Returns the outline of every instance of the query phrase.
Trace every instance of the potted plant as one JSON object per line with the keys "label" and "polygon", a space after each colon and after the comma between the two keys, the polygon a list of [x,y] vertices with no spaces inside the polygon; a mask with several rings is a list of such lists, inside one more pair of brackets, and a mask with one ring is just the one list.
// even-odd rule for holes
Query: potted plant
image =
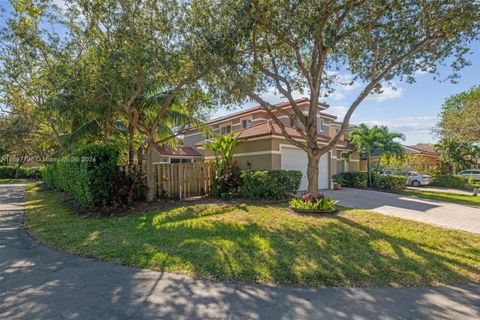
{"label": "potted plant", "polygon": [[306,194],[298,198],[292,198],[289,203],[289,206],[292,211],[299,213],[332,213],[336,211],[336,205],[338,201],[324,195],[325,194],[320,194],[316,197],[310,194]]}
{"label": "potted plant", "polygon": [[341,177],[337,176],[334,176],[332,180],[333,180],[333,189],[336,190],[340,190],[342,189],[342,185],[343,181],[342,181]]}

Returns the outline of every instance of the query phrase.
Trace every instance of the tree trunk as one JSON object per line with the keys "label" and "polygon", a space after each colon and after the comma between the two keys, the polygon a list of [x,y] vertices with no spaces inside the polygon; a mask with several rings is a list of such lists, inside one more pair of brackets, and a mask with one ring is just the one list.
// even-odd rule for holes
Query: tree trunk
{"label": "tree trunk", "polygon": [[152,141],[148,141],[150,142],[147,142],[146,153],[146,169],[147,191],[147,201],[152,201],[154,200],[156,195],[155,180],[153,161],[153,156],[152,158],[154,144]]}
{"label": "tree trunk", "polygon": [[135,154],[134,141],[135,127],[130,122],[128,125],[129,136],[128,134],[128,166],[129,172],[132,172],[132,170],[134,166]]}
{"label": "tree trunk", "polygon": [[372,182],[371,171],[370,156],[370,152],[368,152],[367,155],[367,163],[368,179],[368,186],[371,187],[372,187]]}
{"label": "tree trunk", "polygon": [[144,157],[144,146],[142,145],[140,145],[137,151],[137,162],[139,170],[142,170]]}
{"label": "tree trunk", "polygon": [[18,179],[19,169],[20,171],[20,165],[17,165],[15,171],[14,175],[14,179]]}
{"label": "tree trunk", "polygon": [[315,196],[318,194],[318,189],[319,191],[318,185],[319,165],[320,155],[315,155],[308,153],[307,154],[308,158],[307,177],[308,185],[307,189],[308,193],[309,193]]}

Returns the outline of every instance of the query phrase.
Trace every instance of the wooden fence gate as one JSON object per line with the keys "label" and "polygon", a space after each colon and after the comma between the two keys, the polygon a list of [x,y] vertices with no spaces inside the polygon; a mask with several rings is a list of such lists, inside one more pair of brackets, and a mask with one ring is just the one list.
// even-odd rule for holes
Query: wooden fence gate
{"label": "wooden fence gate", "polygon": [[[154,164],[154,178],[156,194],[157,197],[165,197],[179,199],[183,199],[208,195],[211,191],[214,174],[214,167],[213,163],[196,162],[194,163],[170,163]],[[128,173],[128,167],[122,167],[121,170]],[[142,167],[140,172],[145,173],[146,171],[144,167]],[[146,187],[146,177],[143,181]]]}
{"label": "wooden fence gate", "polygon": [[167,197],[181,199],[208,195],[211,191],[212,184],[214,173],[214,168],[212,163],[197,162],[193,163],[180,163],[154,164],[156,179],[157,196],[162,197]]}

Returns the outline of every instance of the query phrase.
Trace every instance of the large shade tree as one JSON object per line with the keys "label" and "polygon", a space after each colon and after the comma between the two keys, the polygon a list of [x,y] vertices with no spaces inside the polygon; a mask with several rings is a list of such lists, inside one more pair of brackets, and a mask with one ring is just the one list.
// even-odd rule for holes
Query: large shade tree
{"label": "large shade tree", "polygon": [[[320,157],[331,150],[347,131],[353,113],[369,94],[381,93],[383,84],[394,79],[413,82],[416,70],[425,70],[436,74],[438,65],[449,62],[453,69],[452,78],[456,77],[456,71],[466,65],[465,55],[469,50],[467,44],[478,36],[479,3],[471,0],[387,1],[337,0],[294,1],[280,0],[195,0],[192,5],[197,11],[194,22],[212,52],[222,58],[222,65],[217,84],[225,89],[227,100],[240,100],[247,98],[258,103],[280,128],[284,136],[289,142],[305,151],[308,157],[308,191],[315,194],[318,190],[318,166]],[[347,85],[360,86],[358,96],[351,101],[339,130],[326,145],[318,142],[317,114],[321,98],[345,83],[338,75],[340,71],[349,73],[353,76]],[[303,142],[289,135],[284,125],[273,112],[274,107],[262,94],[272,90],[289,101],[300,124],[305,130],[300,130]],[[309,110],[304,114],[293,97],[298,90],[309,95]]]}
{"label": "large shade tree", "polygon": [[444,103],[439,124],[439,132],[442,137],[451,140],[467,143],[480,143],[480,86],[477,86],[468,91],[460,93],[449,98]]}

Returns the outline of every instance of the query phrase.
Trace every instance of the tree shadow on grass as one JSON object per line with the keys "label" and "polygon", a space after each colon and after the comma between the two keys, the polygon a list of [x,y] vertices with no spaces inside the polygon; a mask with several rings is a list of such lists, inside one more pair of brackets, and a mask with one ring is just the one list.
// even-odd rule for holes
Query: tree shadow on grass
{"label": "tree shadow on grass", "polygon": [[[457,282],[466,281],[476,274],[480,274],[480,263],[466,257],[470,253],[442,255],[436,248],[430,248],[423,243],[410,240],[385,233],[341,216],[325,218],[321,225],[304,223],[298,225],[281,224],[277,225],[263,225],[247,219],[243,223],[211,219],[213,216],[227,213],[222,209],[207,212],[205,208],[198,210],[190,207],[185,209],[177,216],[168,220],[168,224],[142,224],[141,228],[146,233],[150,233],[150,228],[156,228],[159,237],[146,240],[145,245],[149,245],[151,257],[143,257],[144,266],[162,270],[179,267],[165,263],[160,269],[152,259],[159,253],[169,254],[172,262],[186,267],[188,272],[203,277],[254,283],[272,282],[288,285],[313,286],[329,286],[414,285]],[[203,222],[195,221],[195,217],[207,218]],[[144,253],[138,251],[136,259]]]}
{"label": "tree shadow on grass", "polygon": [[[475,318],[479,311],[480,286],[476,285],[434,288],[365,288],[302,289],[273,286],[255,286],[203,281],[191,278],[118,266],[73,256],[34,243],[22,230],[18,219],[0,220],[0,227],[5,227],[5,243],[0,248],[0,318],[17,319],[90,319],[94,318],[177,319],[341,319],[364,318],[368,319],[405,318]],[[167,269],[177,259],[192,266],[192,272],[205,271],[206,276],[215,275],[214,268],[219,268],[217,278],[226,278],[227,270],[239,280],[254,279],[264,280],[266,275],[284,282],[299,283],[317,281],[324,284],[336,274],[340,282],[352,278],[351,272],[357,271],[355,263],[364,263],[357,255],[380,266],[388,263],[375,246],[375,241],[385,238],[385,233],[343,217],[321,219],[324,224],[320,225],[312,219],[302,217],[303,225],[293,223],[279,224],[274,218],[270,223],[250,221],[247,213],[242,223],[215,219],[215,214],[205,217],[196,225],[193,219],[177,219],[178,223],[164,224],[159,228],[136,219],[104,221],[72,218],[68,221],[78,228],[87,223],[90,233],[111,226],[115,250],[122,249],[120,243],[124,240],[144,242],[165,253],[164,259],[154,261],[159,269]],[[392,236],[384,241],[388,244],[392,242],[401,250],[417,250],[420,255],[431,255],[424,245],[400,237]],[[139,227],[138,239],[131,239],[119,223],[132,223],[131,231]],[[314,261],[317,264],[306,264],[308,268],[298,270],[299,261]],[[320,268],[331,268],[321,278]],[[79,229],[84,242],[89,234]],[[207,259],[208,264],[196,264],[200,259]],[[144,252],[138,251],[137,255],[149,258]],[[363,269],[375,270],[371,265]],[[198,257],[191,255],[197,250]]]}

